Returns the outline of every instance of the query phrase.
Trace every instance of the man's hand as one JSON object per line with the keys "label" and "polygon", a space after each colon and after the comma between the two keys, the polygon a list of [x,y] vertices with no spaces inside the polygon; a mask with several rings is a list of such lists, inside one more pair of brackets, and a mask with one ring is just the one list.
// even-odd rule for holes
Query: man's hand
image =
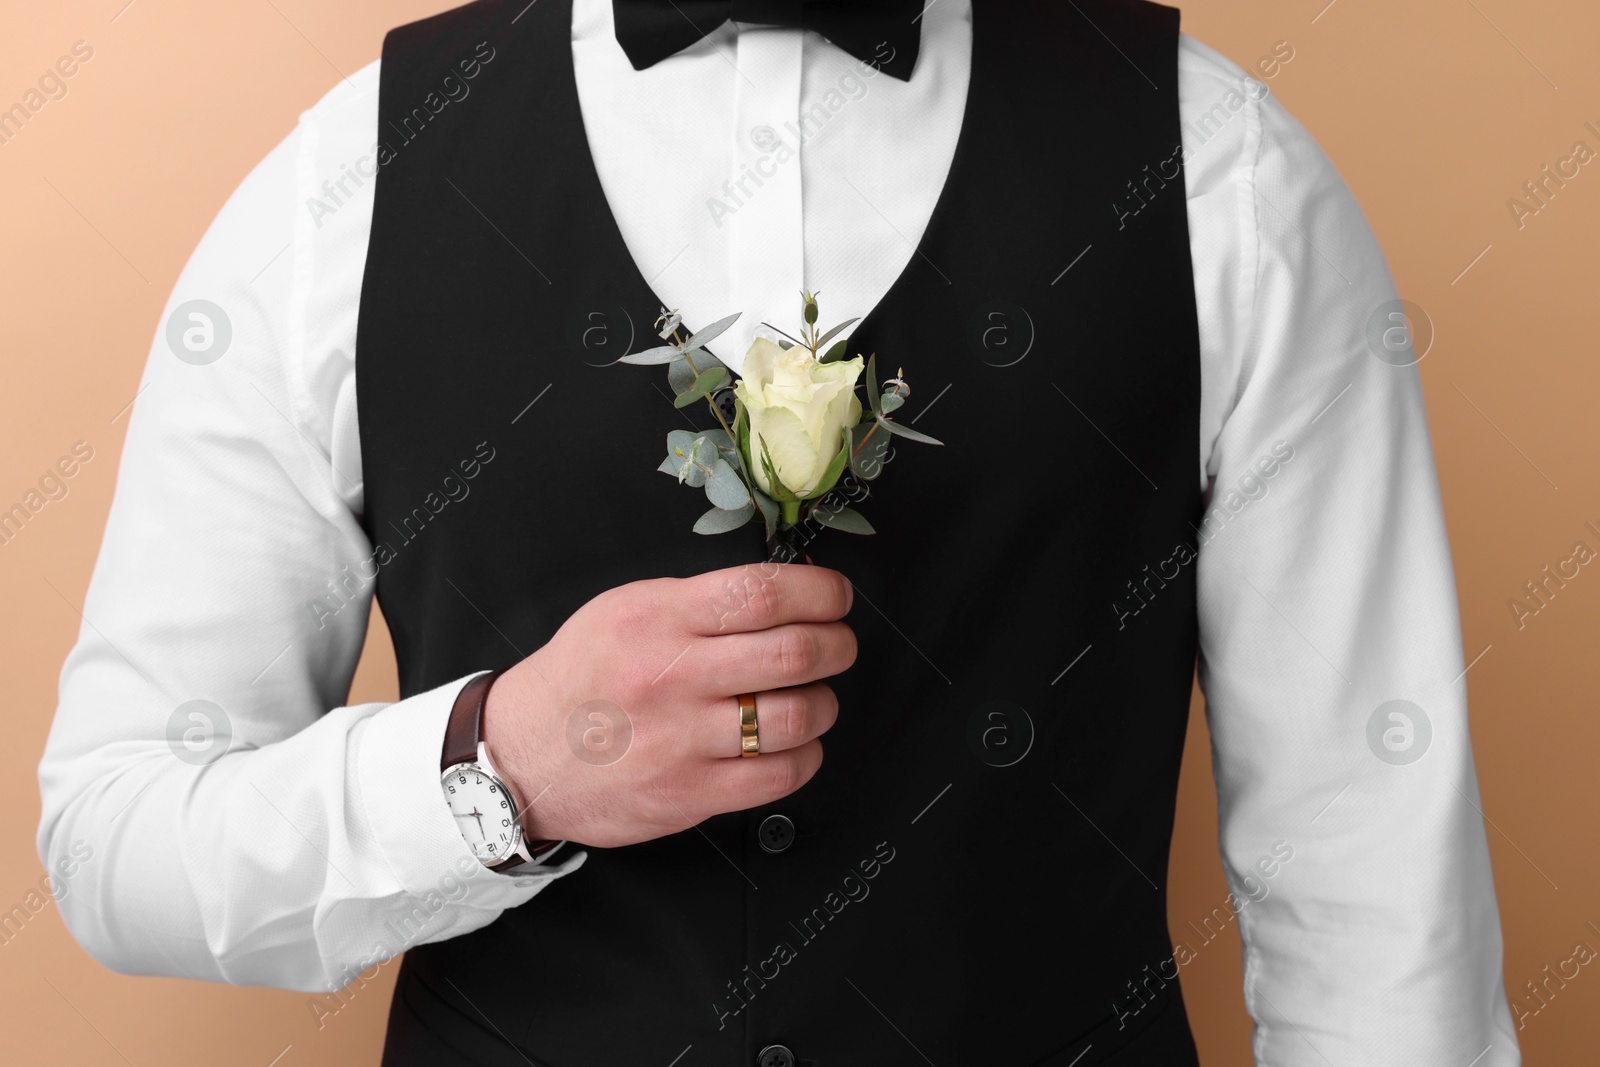
{"label": "man's hand", "polygon": [[[835,570],[803,564],[760,564],[714,571],[688,578],[638,581],[600,593],[571,616],[546,645],[504,674],[492,687],[484,712],[483,734],[499,768],[523,802],[527,836],[611,847],[667,836],[715,814],[751,808],[785,797],[807,782],[821,766],[821,736],[838,718],[837,697],[821,680],[847,670],[857,655],[854,633],[841,619],[854,602],[852,584]],[[741,756],[737,694],[757,693],[760,756]]]}

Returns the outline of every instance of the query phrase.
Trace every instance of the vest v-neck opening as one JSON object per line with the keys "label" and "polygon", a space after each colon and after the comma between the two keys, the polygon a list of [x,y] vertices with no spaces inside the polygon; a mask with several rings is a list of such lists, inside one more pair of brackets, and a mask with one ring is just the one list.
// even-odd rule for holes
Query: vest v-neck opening
{"label": "vest v-neck opening", "polygon": [[[979,80],[989,74],[987,58],[980,49],[978,5],[974,4],[972,13],[971,64],[959,129],[947,172],[926,225],[905,264],[881,296],[846,336],[853,339],[859,334],[870,339],[886,305],[892,305],[909,284],[918,260],[926,258],[926,248],[940,243],[938,232],[946,224],[953,189],[964,175],[975,135],[975,124],[970,121]],[[631,287],[657,309],[668,306],[645,275],[623,236],[616,215],[600,177],[583,116],[570,40],[563,40],[558,61],[565,102],[575,120],[570,124],[575,142],[571,158],[581,160],[583,185],[605,210],[594,213],[608,220],[603,240],[612,246],[611,258],[629,263]],[[685,309],[685,321],[705,325],[723,313],[717,309]],[[572,0],[563,0],[563,18],[559,20],[571,34]],[[706,348],[728,366],[737,366],[737,361],[730,363],[712,344]],[[749,309],[732,308],[727,313]]]}

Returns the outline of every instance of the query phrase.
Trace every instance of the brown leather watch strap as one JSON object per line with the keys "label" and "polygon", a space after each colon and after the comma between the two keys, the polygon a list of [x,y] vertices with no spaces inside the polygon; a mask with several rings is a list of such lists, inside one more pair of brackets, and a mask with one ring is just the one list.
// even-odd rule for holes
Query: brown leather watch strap
{"label": "brown leather watch strap", "polygon": [[490,869],[497,872],[505,872],[525,865],[539,858],[557,847],[562,842],[551,840],[542,840],[536,841],[530,840],[525,842],[529,849],[530,860],[524,860],[521,855],[514,855],[500,863],[493,865]]}
{"label": "brown leather watch strap", "polygon": [[457,696],[447,723],[442,753],[441,772],[458,764],[476,762],[482,725],[482,715],[489,689],[497,678],[504,673],[503,669],[483,674],[469,682]]}
{"label": "brown leather watch strap", "polygon": [[[479,741],[483,738],[483,713],[490,688],[505,671],[501,669],[480,675],[467,684],[457,696],[447,722],[441,764],[441,772],[459,764],[477,762]],[[524,839],[530,858],[534,860],[556,848],[562,842],[554,840]],[[503,873],[531,862],[520,855],[514,855],[489,869]]]}

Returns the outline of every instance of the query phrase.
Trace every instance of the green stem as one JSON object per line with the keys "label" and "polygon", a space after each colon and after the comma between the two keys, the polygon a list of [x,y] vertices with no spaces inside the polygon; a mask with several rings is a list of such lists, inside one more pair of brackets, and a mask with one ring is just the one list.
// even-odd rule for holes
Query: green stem
{"label": "green stem", "polygon": [[706,396],[706,400],[712,412],[720,425],[728,435],[736,450],[738,439],[733,430],[724,419],[720,408],[710,396]]}
{"label": "green stem", "polygon": [[798,524],[800,516],[800,501],[781,501],[780,506],[781,516],[784,523],[791,525]]}
{"label": "green stem", "polygon": [[[719,424],[729,436],[731,441],[738,442],[733,431],[724,418],[719,407],[711,397],[707,396],[706,401]],[[685,354],[685,360],[698,378],[700,372],[691,356]]]}

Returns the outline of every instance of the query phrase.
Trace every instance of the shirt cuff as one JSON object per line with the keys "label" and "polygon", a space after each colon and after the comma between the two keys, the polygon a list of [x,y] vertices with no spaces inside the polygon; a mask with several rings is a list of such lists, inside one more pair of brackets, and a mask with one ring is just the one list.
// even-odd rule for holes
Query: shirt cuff
{"label": "shirt cuff", "polygon": [[[587,853],[573,850],[562,863],[526,865],[513,874],[490,871],[474,856],[452,818],[441,792],[441,758],[446,725],[457,695],[472,679],[485,672],[477,672],[383,708],[368,720],[356,759],[358,782],[371,831],[393,875],[405,891],[418,897],[442,893],[468,907],[496,912],[522,904],[555,879],[580,867]],[[467,885],[467,893],[447,893],[457,879]],[[559,851],[570,852],[572,846],[563,844]]]}

